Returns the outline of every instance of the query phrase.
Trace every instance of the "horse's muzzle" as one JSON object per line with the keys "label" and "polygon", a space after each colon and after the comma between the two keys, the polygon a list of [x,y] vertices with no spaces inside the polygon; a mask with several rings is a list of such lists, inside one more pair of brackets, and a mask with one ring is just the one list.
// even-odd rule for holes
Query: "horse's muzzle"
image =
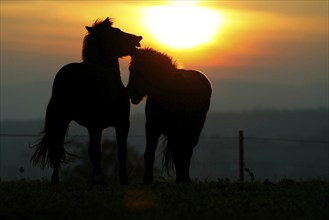
{"label": "horse's muzzle", "polygon": [[135,45],[137,47],[141,47],[140,41],[144,38],[141,36],[137,36],[137,40],[136,38],[137,41]]}

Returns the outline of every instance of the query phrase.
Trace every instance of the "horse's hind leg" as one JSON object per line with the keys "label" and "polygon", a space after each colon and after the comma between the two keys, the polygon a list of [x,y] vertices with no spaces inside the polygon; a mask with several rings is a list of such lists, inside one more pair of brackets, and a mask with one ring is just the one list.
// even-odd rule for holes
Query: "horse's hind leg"
{"label": "horse's hind leg", "polygon": [[172,155],[174,163],[176,172],[176,183],[191,183],[191,180],[189,174],[190,162],[192,153],[186,152],[176,152]]}
{"label": "horse's hind leg", "polygon": [[191,183],[191,181],[189,173],[190,165],[194,147],[196,146],[199,140],[200,130],[196,129],[192,131],[181,140],[179,146],[177,146],[178,156],[178,162],[176,162],[178,165],[179,172],[177,172],[176,181],[178,183]]}
{"label": "horse's hind leg", "polygon": [[187,183],[191,183],[191,181],[189,173],[190,166],[192,154],[193,154],[193,150],[191,146],[186,146],[186,148],[182,154],[181,174],[181,178],[177,180],[178,184],[180,182]]}
{"label": "horse's hind leg", "polygon": [[168,146],[171,152],[171,155],[175,166],[176,174],[176,183],[191,183],[191,180],[189,174],[190,163],[191,157],[193,153],[193,148],[182,139],[180,138],[175,139],[171,141],[168,141]]}
{"label": "horse's hind leg", "polygon": [[118,156],[120,171],[119,169],[120,181],[123,186],[124,185],[128,184],[128,178],[126,165],[127,159],[127,141],[129,129],[129,122],[127,123],[123,123],[119,126],[117,126],[115,127],[116,133],[116,137],[118,148]]}
{"label": "horse's hind leg", "polygon": [[94,182],[98,181],[96,179],[101,176],[102,172],[101,166],[100,164],[102,155],[101,146],[102,130],[104,129],[96,128],[88,128],[88,129],[90,140],[88,151],[93,167],[93,180]]}

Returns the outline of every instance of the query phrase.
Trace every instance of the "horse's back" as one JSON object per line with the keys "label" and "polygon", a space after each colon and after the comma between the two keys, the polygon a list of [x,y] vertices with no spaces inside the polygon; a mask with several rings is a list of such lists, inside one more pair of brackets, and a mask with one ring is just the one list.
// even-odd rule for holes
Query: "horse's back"
{"label": "horse's back", "polygon": [[193,133],[201,131],[205,121],[207,113],[209,109],[212,90],[211,84],[208,78],[201,72],[194,70],[185,70],[181,69],[177,70],[175,78],[168,84],[172,85],[165,91],[163,95],[165,98],[161,99],[160,96],[154,97],[148,95],[145,112],[146,110],[147,123],[150,123],[162,130],[163,134],[168,134],[168,132],[176,133],[180,133],[181,130],[187,128]]}
{"label": "horse's back", "polygon": [[[66,89],[72,90],[73,89],[78,89],[77,93],[78,92],[82,92],[82,90],[94,93],[105,92],[106,89],[111,90],[118,89],[116,90],[121,90],[125,87],[121,81],[119,69],[111,68],[103,68],[99,66],[94,64],[87,63],[81,62],[83,63],[71,63],[66,65],[62,67],[56,75],[53,86],[53,90],[58,89],[62,91]],[[52,92],[57,92],[56,90]]]}
{"label": "horse's back", "polygon": [[183,88],[184,86],[187,90],[187,92],[198,93],[204,97],[205,98],[210,98],[212,91],[212,87],[210,81],[206,75],[199,71],[195,70],[188,70],[181,69],[177,70],[178,75],[182,78],[181,83]]}
{"label": "horse's back", "polygon": [[72,119],[85,126],[101,125],[103,127],[111,125],[117,118],[122,120],[120,115],[124,115],[125,119],[129,115],[130,107],[129,101],[126,94],[125,89],[120,77],[120,73],[113,70],[86,63],[70,63],[60,69],[55,78],[53,85],[52,98],[56,100],[58,104],[66,108],[66,112],[71,115]]}
{"label": "horse's back", "polygon": [[181,69],[177,71],[177,77],[175,85],[177,89],[172,91],[175,91],[175,96],[181,100],[181,104],[187,108],[189,108],[193,111],[194,110],[198,110],[203,109],[208,112],[212,90],[212,87],[210,82],[206,75],[199,71],[193,70],[187,70]]}

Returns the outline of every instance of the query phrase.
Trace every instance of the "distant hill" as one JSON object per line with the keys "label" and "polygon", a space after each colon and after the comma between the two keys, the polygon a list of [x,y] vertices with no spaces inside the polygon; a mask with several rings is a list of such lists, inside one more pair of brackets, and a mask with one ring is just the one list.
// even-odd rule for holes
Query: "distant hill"
{"label": "distant hill", "polygon": [[[282,84],[238,81],[228,80],[212,80],[213,92],[211,102],[210,112],[214,113],[220,111],[239,111],[246,110],[251,111],[255,109],[304,109],[321,107],[325,108],[329,107],[328,99],[329,99],[328,82],[321,83],[299,84]],[[9,119],[13,119],[20,120],[43,117],[45,113],[45,110],[51,94],[52,82],[48,81],[30,83],[15,85],[5,85],[1,84],[0,91],[0,120]],[[144,105],[142,105],[132,107],[132,113],[140,112]]]}
{"label": "distant hill", "polygon": [[[264,110],[223,112],[209,113],[202,134],[204,136],[236,136],[239,130],[244,130],[246,135],[260,137],[279,137],[302,138],[312,138],[316,137],[325,140],[328,138],[328,126],[329,110],[324,108],[318,108],[320,109],[298,110]],[[38,134],[43,128],[44,119],[39,119],[35,120],[21,120],[23,121],[9,120],[1,121],[0,134],[27,134],[31,135]],[[140,136],[144,135],[144,128],[145,118],[144,113],[131,114],[131,121],[130,136]],[[70,127],[69,134],[87,134],[86,129],[73,122]]]}

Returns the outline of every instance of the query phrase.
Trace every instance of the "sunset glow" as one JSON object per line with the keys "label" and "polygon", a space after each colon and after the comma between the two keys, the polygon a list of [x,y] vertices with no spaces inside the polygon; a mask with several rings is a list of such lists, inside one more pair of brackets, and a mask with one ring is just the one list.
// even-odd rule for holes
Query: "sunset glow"
{"label": "sunset glow", "polygon": [[[328,3],[323,1],[270,1],[176,1],[162,0],[160,1],[84,1],[1,1],[1,72],[2,82],[14,84],[38,80],[51,80],[60,66],[68,62],[81,62],[82,41],[86,33],[85,26],[90,26],[98,19],[113,18],[114,26],[126,32],[143,36],[141,47],[151,47],[167,54],[185,68],[198,69],[204,71],[212,78],[248,80],[263,82],[280,83],[284,77],[285,83],[322,82],[327,80],[328,54]],[[127,77],[130,58],[120,59],[123,78]]]}
{"label": "sunset glow", "polygon": [[157,42],[166,46],[176,49],[184,49],[189,48],[212,41],[214,37],[224,23],[225,21],[223,16],[216,11],[207,8],[194,5],[168,5],[166,6],[157,6],[147,7],[143,9],[143,14],[144,16],[142,21],[147,29]]}
{"label": "sunset glow", "polygon": [[[68,63],[81,61],[82,41],[87,32],[84,26],[91,26],[97,19],[102,20],[108,17],[113,18],[114,26],[125,32],[142,36],[141,47],[150,47],[167,54],[178,64],[179,68],[200,70],[212,81],[213,89],[211,111],[216,111],[261,108],[309,108],[323,106],[328,108],[328,1],[205,1],[197,0],[117,1],[27,1],[1,1],[1,29],[0,33],[1,43],[1,61],[0,70],[1,76],[0,111],[2,119],[38,118],[45,113],[45,109],[50,97],[53,79],[60,68]],[[119,60],[122,79],[126,86],[129,76],[129,64],[132,59],[128,56]],[[132,114],[138,110],[131,109]]]}

